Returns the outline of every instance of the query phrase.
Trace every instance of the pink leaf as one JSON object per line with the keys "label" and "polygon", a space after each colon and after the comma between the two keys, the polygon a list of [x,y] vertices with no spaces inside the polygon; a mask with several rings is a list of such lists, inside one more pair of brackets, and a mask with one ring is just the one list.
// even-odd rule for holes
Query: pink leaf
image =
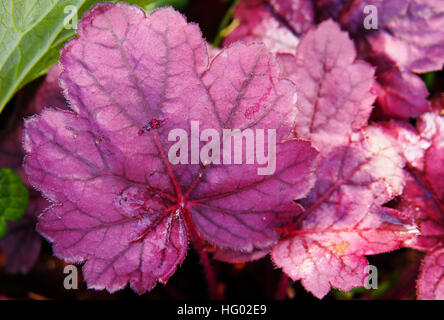
{"label": "pink leaf", "polygon": [[316,173],[317,179],[314,189],[300,203],[306,208],[293,224],[282,229],[285,236],[274,249],[272,255],[274,262],[294,280],[301,280],[305,288],[320,298],[328,293],[331,285],[343,290],[349,290],[353,287],[364,285],[366,261],[364,256],[394,250],[415,236],[416,229],[396,211],[381,207],[385,203],[401,193],[404,185],[404,179],[402,169],[404,162],[394,147],[394,142],[381,129],[370,127],[363,129],[367,124],[374,98],[370,91],[373,84],[373,69],[366,63],[357,59],[354,44],[335,22],[330,20],[322,23],[302,37],[295,56],[284,54],[278,55],[283,76],[293,80],[298,86],[298,104],[300,112],[296,118],[294,131],[296,136],[311,140],[323,156]]}
{"label": "pink leaf", "polygon": [[413,225],[394,210],[380,206],[402,192],[404,182],[402,170],[403,160],[392,146],[392,141],[379,128],[369,127],[365,133],[360,134],[347,146],[337,147],[324,156],[317,169],[318,178],[314,188],[301,203],[306,209],[297,219],[293,226],[287,226],[282,230],[285,236],[273,250],[272,257],[277,266],[282,268],[293,280],[301,280],[306,289],[321,299],[330,291],[330,285],[348,291],[353,287],[365,285],[363,281],[367,264],[365,256],[395,250],[418,233]]}
{"label": "pink leaf", "polygon": [[294,34],[302,34],[306,32],[314,23],[314,15],[315,15],[313,6],[314,6],[313,2],[309,0],[267,0],[276,16],[281,17],[288,22]]}
{"label": "pink leaf", "polygon": [[378,57],[368,57],[368,61],[377,66],[376,75],[378,81],[375,85],[374,90],[377,95],[377,101],[384,115],[391,116],[397,118],[406,119],[410,117],[417,117],[425,112],[429,111],[429,103],[426,98],[429,94],[423,80],[418,76],[410,72],[400,70],[392,61],[388,61],[384,58]]}
{"label": "pink leaf", "polygon": [[402,219],[396,211],[381,207],[378,212],[372,211],[360,217],[354,221],[349,221],[345,224],[337,223],[323,229],[304,229],[297,231],[295,235],[284,239],[274,248],[272,256],[277,266],[282,268],[293,280],[301,280],[305,288],[320,299],[330,291],[330,285],[341,290],[348,291],[355,287],[365,286],[365,279],[368,275],[368,263],[365,256],[394,250],[399,248],[404,241],[410,239],[415,230],[407,228],[409,221]]}
{"label": "pink leaf", "polygon": [[[444,0],[387,0],[383,1],[361,0],[318,0],[312,5],[302,1],[289,0],[269,1],[250,0],[240,4],[235,14],[240,23],[226,43],[241,39],[248,41],[263,41],[273,52],[291,53],[298,43],[288,36],[286,31],[295,35],[296,39],[307,32],[311,24],[333,18],[341,24],[342,28],[350,32],[358,50],[358,56],[376,66],[376,83],[374,88],[378,103],[385,115],[401,118],[417,117],[430,109],[427,99],[428,92],[424,82],[415,74],[440,70],[444,63],[444,41],[442,35],[444,24]],[[363,9],[371,5],[377,9],[378,24],[376,29],[365,29],[364,24],[371,12]]]}
{"label": "pink leaf", "polygon": [[346,33],[341,31],[339,26],[334,21],[327,21],[305,34],[296,50],[296,55],[278,55],[279,59],[283,68],[283,75],[294,81],[298,87],[298,100],[299,114],[295,121],[295,133],[297,137],[312,140],[314,146],[325,153],[330,148],[347,143],[351,134],[366,125],[372,108],[374,96],[370,91],[374,81],[373,76],[373,69],[366,63],[357,59],[354,45]]}
{"label": "pink leaf", "polygon": [[[57,205],[48,209],[39,219],[38,230],[54,244],[55,254],[69,262],[85,262],[84,275],[89,287],[113,291],[123,288],[128,282],[139,294],[149,290],[159,281],[165,283],[185,257],[188,241],[206,241],[221,248],[245,252],[269,249],[279,239],[275,227],[294,217],[299,207],[292,200],[304,197],[313,185],[313,167],[317,153],[308,142],[288,139],[295,116],[295,87],[290,81],[280,79],[276,62],[263,46],[236,44],[222,51],[209,63],[206,45],[196,25],[187,23],[181,15],[171,9],[157,10],[148,17],[136,7],[120,3],[98,5],[81,20],[78,31],[79,38],[72,41],[63,49],[61,82],[73,112],[49,110],[26,121],[25,146],[27,153],[25,167],[32,184]],[[191,138],[191,126],[198,123],[200,132],[213,128],[219,136],[225,128],[276,130],[276,168],[270,175],[258,175],[265,165],[249,164],[186,163],[172,164],[167,157],[179,155],[168,151],[176,142],[167,138],[172,129],[182,129]],[[191,143],[191,154],[205,143]],[[246,146],[242,150],[246,155]]]}
{"label": "pink leaf", "polygon": [[[444,62],[444,40],[442,36],[442,32],[444,25],[444,0],[389,0],[383,1],[361,0],[354,0],[352,4],[348,6],[348,10],[341,15],[341,21],[352,34],[360,33],[366,38],[374,53],[382,54],[393,60],[400,69],[418,73],[423,73],[441,69]],[[378,27],[377,31],[365,29],[363,22],[368,13],[364,13],[364,7],[368,5],[376,6],[378,13]]]}
{"label": "pink leaf", "polygon": [[[377,76],[383,92],[378,98],[379,103],[386,114],[402,118],[415,117],[427,111],[428,105],[426,99],[428,93],[422,81],[413,73],[424,73],[441,69],[444,63],[444,40],[442,36],[442,31],[444,27],[444,1],[440,0],[389,0],[385,1],[357,0],[352,2],[342,14],[340,18],[341,23],[358,39],[360,55],[378,66]],[[364,8],[367,4],[377,7],[378,21],[378,30],[364,30],[363,22],[368,14],[364,13]]]}
{"label": "pink leaf", "polygon": [[444,298],[444,246],[434,251],[428,253],[424,259],[421,269],[421,272],[418,281],[418,299],[427,300],[443,300]]}
{"label": "pink leaf", "polygon": [[[444,244],[444,171],[442,167],[442,162],[444,158],[444,150],[442,143],[444,136],[444,119],[436,112],[424,114],[418,122],[418,132],[415,137],[412,131],[407,131],[402,127],[392,125],[390,129],[392,133],[396,132],[399,143],[404,156],[408,161],[406,168],[407,183],[401,198],[399,209],[420,221],[421,235],[410,246],[419,249],[428,251]],[[406,136],[411,136],[411,139],[405,139]]]}
{"label": "pink leaf", "polygon": [[444,170],[442,165],[444,158],[444,118],[439,114],[443,111],[439,109],[432,112],[424,114],[418,121],[416,133],[412,128],[406,128],[396,124],[391,124],[387,130],[397,139],[403,155],[408,161],[406,168],[407,183],[401,198],[398,209],[414,218],[419,223],[421,234],[416,239],[407,243],[410,247],[428,252],[427,253],[418,282],[418,299],[442,299],[444,295],[442,280],[444,269],[442,254],[444,246]]}

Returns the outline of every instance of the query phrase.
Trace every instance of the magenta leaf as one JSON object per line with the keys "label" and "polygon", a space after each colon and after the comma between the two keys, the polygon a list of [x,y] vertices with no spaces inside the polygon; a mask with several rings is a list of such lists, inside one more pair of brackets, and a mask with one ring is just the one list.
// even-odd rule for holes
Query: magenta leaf
{"label": "magenta leaf", "polygon": [[[297,45],[297,39],[308,31],[311,24],[318,23],[331,19],[338,21],[344,29],[350,33],[355,42],[359,57],[376,66],[376,80],[374,91],[377,95],[378,104],[385,115],[404,119],[419,116],[430,109],[427,99],[428,93],[426,86],[416,74],[440,70],[444,63],[444,41],[442,35],[444,24],[444,0],[388,0],[382,1],[364,0],[321,0],[313,2],[313,8],[305,1],[281,0],[277,1],[251,0],[240,4],[235,14],[240,24],[228,38],[227,43],[241,39],[245,41],[261,41],[270,49],[276,52],[291,53]],[[377,10],[378,24],[377,29],[365,29],[364,22],[370,13],[363,8],[373,5]],[[284,30],[295,36],[290,38]]]}
{"label": "magenta leaf", "polygon": [[[378,66],[377,75],[382,91],[378,98],[379,103],[386,114],[402,118],[415,117],[427,111],[428,105],[426,99],[428,94],[425,86],[415,73],[424,73],[441,69],[444,63],[444,40],[442,36],[442,31],[444,27],[444,2],[432,0],[389,0],[385,1],[357,0],[351,3],[339,18],[344,27],[348,29],[357,39],[360,55],[366,58],[373,64]],[[365,30],[363,24],[366,15],[363,8],[368,5],[374,5],[378,10],[378,30]]]}
{"label": "magenta leaf", "polygon": [[413,128],[393,123],[386,129],[397,139],[403,155],[407,160],[406,170],[407,182],[398,209],[418,221],[421,233],[414,241],[409,241],[407,246],[427,252],[418,281],[418,299],[444,299],[443,277],[444,271],[443,257],[444,239],[444,171],[442,164],[444,160],[444,118],[440,115],[442,108],[432,112],[424,114],[418,121],[416,133]]}
{"label": "magenta leaf", "polygon": [[286,226],[281,230],[284,236],[272,252],[273,262],[294,280],[301,280],[306,289],[321,299],[330,291],[330,285],[347,291],[356,286],[363,286],[368,264],[365,256],[394,250],[416,235],[414,226],[398,212],[381,206],[401,193],[404,185],[403,168],[404,162],[394,147],[394,142],[380,128],[366,127],[374,98],[371,89],[374,81],[372,68],[366,63],[357,59],[354,44],[335,22],[329,20],[312,29],[302,37],[294,56],[287,54],[278,54],[282,76],[291,79],[297,84],[299,113],[295,121],[294,133],[297,137],[311,140],[322,156],[316,172],[317,179],[315,186],[306,199],[300,201],[304,209],[294,223]]}
{"label": "magenta leaf", "polygon": [[444,300],[444,247],[440,247],[435,250],[428,253],[424,259],[421,269],[420,275],[418,279],[417,290],[419,299],[430,300],[435,299],[440,300]]}
{"label": "magenta leaf", "polygon": [[314,188],[301,203],[306,209],[298,218],[292,227],[286,226],[283,231],[285,236],[273,250],[272,257],[277,266],[282,268],[293,280],[301,280],[306,289],[320,299],[330,291],[330,285],[345,291],[357,286],[363,286],[367,263],[365,256],[394,250],[415,236],[417,231],[412,223],[395,210],[380,206],[402,192],[404,182],[402,169],[404,162],[393,146],[393,141],[378,128],[370,127],[351,140],[350,144],[335,148],[323,157],[316,171],[318,178]]}
{"label": "magenta leaf", "polygon": [[[384,1],[364,0],[355,0],[341,16],[341,22],[354,34],[360,33],[366,38],[374,53],[383,54],[395,62],[400,69],[418,73],[423,73],[441,69],[444,62],[444,40],[442,36],[442,30],[444,26],[444,1],[440,0],[388,0]],[[378,30],[365,30],[363,22],[366,15],[363,8],[368,5],[374,5],[378,10]]]}
{"label": "magenta leaf", "polygon": [[330,148],[348,143],[351,133],[366,126],[372,107],[374,96],[370,91],[374,81],[372,67],[361,60],[357,60],[355,46],[346,33],[341,31],[339,25],[332,21],[326,21],[303,36],[294,56],[282,54],[278,56],[283,70],[283,76],[292,80],[297,84],[299,114],[295,121],[295,133],[297,137],[311,140],[314,146],[324,153]]}
{"label": "magenta leaf", "polygon": [[332,18],[335,20],[339,18],[342,10],[347,3],[350,3],[350,0],[318,0],[314,2],[316,13],[319,21],[323,21]]}
{"label": "magenta leaf", "polygon": [[[313,168],[317,154],[308,142],[288,139],[295,116],[295,89],[291,81],[280,79],[277,64],[263,46],[236,44],[222,51],[210,63],[206,45],[197,26],[189,23],[178,13],[171,9],[158,9],[147,18],[144,12],[136,7],[120,3],[98,5],[81,20],[78,31],[79,38],[69,42],[62,51],[61,62],[63,71],[60,77],[62,86],[73,112],[49,109],[26,121],[25,146],[27,153],[25,169],[32,184],[54,203],[39,219],[38,229],[53,245],[55,254],[66,261],[76,263],[84,262],[84,276],[90,288],[105,289],[114,292],[129,283],[140,294],[152,288],[158,281],[165,283],[185,257],[189,240],[198,243],[202,241],[227,250],[250,252],[270,249],[278,240],[276,228],[297,214],[299,206],[292,201],[304,197],[313,185]],[[207,145],[192,140],[194,130],[221,135],[223,129],[251,129],[276,130],[276,166],[262,175],[267,168],[262,164],[218,164],[218,159],[201,163],[192,157]],[[191,138],[191,164],[181,142],[179,152],[170,151],[179,143],[169,137],[175,129]],[[244,144],[242,150],[244,162],[251,161]],[[263,147],[266,151],[273,144],[266,139]],[[236,156],[232,149],[227,155]]]}
{"label": "magenta leaf", "polygon": [[271,7],[271,10],[277,18],[281,18],[289,24],[291,31],[295,34],[303,34],[314,24],[315,14],[313,6],[314,6],[313,1],[307,0],[267,0]]}
{"label": "magenta leaf", "polygon": [[394,250],[399,248],[403,242],[411,238],[415,230],[405,226],[410,222],[399,217],[399,213],[382,207],[378,212],[372,211],[342,226],[332,224],[331,227],[299,230],[296,235],[284,239],[274,248],[272,256],[277,266],[282,268],[293,280],[301,280],[305,288],[319,298],[324,297],[330,290],[330,286],[346,291],[350,290],[354,287],[361,287],[365,285],[365,279],[368,275],[368,263],[365,256]]}
{"label": "magenta leaf", "polygon": [[416,117],[429,110],[429,103],[427,100],[428,92],[424,82],[419,76],[410,72],[400,70],[393,61],[389,61],[384,57],[367,57],[368,61],[377,66],[376,74],[377,82],[374,89],[377,95],[377,102],[383,112],[383,114],[397,118],[406,119],[410,117]]}

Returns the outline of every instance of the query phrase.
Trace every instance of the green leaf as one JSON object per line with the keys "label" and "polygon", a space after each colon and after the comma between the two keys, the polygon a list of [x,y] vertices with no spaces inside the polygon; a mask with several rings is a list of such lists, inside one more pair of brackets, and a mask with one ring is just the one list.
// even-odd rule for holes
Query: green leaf
{"label": "green leaf", "polygon": [[435,87],[436,77],[437,73],[435,72],[431,72],[422,75],[423,81],[425,82],[426,86],[429,91],[433,91],[434,85]]}
{"label": "green leaf", "polygon": [[3,238],[6,234],[7,229],[7,225],[5,221],[3,220],[5,219],[0,218],[0,238]]}
{"label": "green leaf", "polygon": [[[0,0],[0,114],[6,104],[21,87],[42,75],[46,73],[49,69],[59,58],[59,51],[68,40],[75,36],[76,29],[71,27],[75,24],[75,20],[81,17],[83,13],[89,9],[96,3],[102,1],[92,0]],[[185,5],[187,0],[128,0],[129,3],[136,4],[149,11],[160,6],[171,5]]]}
{"label": "green leaf", "polygon": [[126,0],[125,2],[132,4],[136,4],[142,8],[148,13],[157,8],[168,6],[172,6],[178,9],[184,8],[188,3],[188,0]]}
{"label": "green leaf", "polygon": [[0,238],[6,233],[6,221],[17,221],[21,219],[27,209],[29,201],[29,192],[21,180],[20,176],[11,169],[7,168],[2,168],[0,171]]}
{"label": "green leaf", "polygon": [[364,287],[356,287],[347,292],[348,291],[337,290],[339,289],[334,288],[332,289],[332,293],[336,300],[348,300],[355,299],[356,297],[356,295],[360,295],[366,292],[368,290]]}

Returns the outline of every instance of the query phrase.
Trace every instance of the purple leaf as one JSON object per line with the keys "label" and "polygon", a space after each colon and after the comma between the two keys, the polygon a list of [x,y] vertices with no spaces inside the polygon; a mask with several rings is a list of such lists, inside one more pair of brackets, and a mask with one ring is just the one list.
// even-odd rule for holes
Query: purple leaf
{"label": "purple leaf", "polygon": [[6,236],[0,240],[0,250],[5,254],[6,260],[5,269],[11,273],[19,273],[26,274],[32,269],[40,253],[41,243],[41,237],[35,230],[37,215],[44,211],[42,210],[48,206],[48,202],[35,192],[31,192],[30,196],[29,207],[22,219],[16,222],[8,222],[8,230]]}
{"label": "purple leaf", "polygon": [[377,82],[375,85],[374,90],[377,95],[377,102],[383,112],[383,114],[397,118],[406,119],[410,117],[416,117],[429,110],[429,103],[427,100],[428,92],[424,82],[420,77],[413,73],[400,70],[392,61],[388,60],[384,57],[379,56],[375,57],[369,56],[366,60],[377,66],[376,73]]}
{"label": "purple leaf", "polygon": [[[38,230],[53,243],[55,254],[69,262],[84,263],[84,275],[89,287],[114,292],[129,283],[140,294],[150,289],[159,281],[165,283],[185,257],[188,241],[204,241],[221,248],[246,252],[268,249],[277,242],[278,234],[275,228],[293,217],[299,207],[292,200],[304,197],[313,185],[313,167],[317,153],[308,142],[288,139],[295,116],[295,87],[290,81],[280,79],[276,62],[263,46],[236,44],[222,51],[209,63],[206,45],[196,25],[190,24],[178,13],[171,9],[156,10],[147,19],[144,12],[136,7],[120,3],[98,5],[81,20],[78,31],[79,38],[72,41],[63,49],[61,83],[73,112],[48,110],[26,121],[25,146],[27,153],[25,168],[33,185],[56,204],[39,217]],[[276,130],[276,168],[270,175],[259,175],[265,165],[200,163],[185,164],[189,159],[174,165],[167,158],[179,154],[168,149],[178,143],[168,140],[170,130],[181,129],[190,137],[198,121],[199,130],[214,129],[218,136],[224,128]],[[191,155],[205,143],[191,143]],[[263,148],[267,151],[269,143],[265,142]]]}
{"label": "purple leaf", "polygon": [[314,15],[315,15],[313,6],[314,6],[313,2],[309,0],[267,0],[271,7],[272,11],[276,17],[280,17],[284,19],[282,20],[288,21],[290,27],[293,33],[298,34],[302,34],[306,32],[314,23]]}
{"label": "purple leaf", "polygon": [[342,10],[346,5],[348,3],[350,3],[350,0],[318,0],[314,2],[316,13],[319,21],[323,21],[328,19],[331,18],[335,20],[339,18]]}
{"label": "purple leaf", "polygon": [[420,275],[418,279],[417,289],[418,293],[418,298],[425,300],[443,300],[444,298],[444,246],[437,249],[428,253],[424,259],[421,269]]}
{"label": "purple leaf", "polygon": [[381,206],[401,193],[404,185],[402,167],[404,163],[393,146],[394,142],[378,128],[366,127],[374,98],[371,90],[373,83],[373,69],[366,63],[357,59],[354,44],[335,22],[330,20],[322,23],[303,36],[296,50],[296,55],[278,54],[282,76],[287,77],[297,83],[299,96],[298,103],[300,112],[296,118],[294,132],[297,137],[311,140],[323,156],[316,171],[317,180],[315,186],[306,199],[299,201],[305,209],[293,224],[285,226],[282,230],[284,237],[272,251],[273,262],[294,280],[301,280],[306,289],[321,299],[330,291],[330,285],[347,291],[354,287],[364,285],[367,262],[364,256],[394,250],[416,235],[415,228],[396,211]]}
{"label": "purple leaf", "polygon": [[[444,39],[441,34],[444,27],[444,1],[440,0],[390,0],[384,1],[354,0],[341,15],[340,20],[342,25],[349,30],[357,40],[360,55],[366,58],[373,64],[378,66],[377,75],[382,91],[378,98],[379,103],[386,114],[402,118],[415,117],[427,111],[428,105],[426,99],[428,94],[424,84],[414,73],[424,73],[441,69],[444,63]],[[378,10],[378,30],[364,30],[363,22],[366,16],[363,8],[368,5],[374,5]]]}
{"label": "purple leaf", "polygon": [[[317,23],[333,18],[340,23],[343,28],[350,32],[358,50],[358,56],[376,66],[376,83],[374,88],[378,103],[385,115],[401,118],[417,117],[429,110],[427,87],[416,73],[425,73],[441,69],[444,63],[444,41],[442,35],[444,24],[444,0],[387,0],[383,1],[365,0],[322,0],[314,2],[314,8],[309,9],[310,5],[305,1],[283,0],[278,1],[252,0],[240,3],[235,15],[239,20],[240,24],[228,38],[227,43],[242,39],[246,41],[263,41],[269,49],[275,52],[290,53],[297,45],[297,39],[308,31],[314,15]],[[370,12],[363,9],[369,5],[373,5],[377,8],[378,24],[377,29],[365,29],[364,23]],[[289,31],[295,38],[289,37],[285,31]]]}
{"label": "purple leaf", "polygon": [[[385,55],[394,62],[402,70],[406,70],[416,73],[424,73],[441,69],[444,62],[444,40],[442,36],[442,31],[444,27],[444,0],[388,0],[384,1],[364,0],[355,0],[341,16],[341,21],[353,35],[359,34],[365,37],[373,52]],[[368,5],[374,5],[378,10],[378,30],[365,30],[363,22],[366,16],[363,8]]]}
{"label": "purple leaf", "polygon": [[403,155],[408,162],[406,168],[407,183],[398,206],[399,210],[418,221],[421,233],[414,241],[408,241],[407,246],[427,252],[418,281],[418,299],[444,299],[443,277],[444,271],[444,266],[442,258],[442,252],[444,245],[444,172],[442,164],[444,160],[444,118],[439,114],[442,113],[442,104],[439,109],[425,114],[418,120],[417,131],[409,126],[403,126],[397,123],[392,123],[384,128],[397,139]]}
{"label": "purple leaf", "polygon": [[332,21],[327,21],[305,34],[296,50],[296,55],[278,55],[283,71],[283,76],[292,80],[297,84],[299,114],[295,121],[295,133],[298,138],[310,139],[315,147],[324,153],[329,149],[347,143],[352,132],[360,129],[366,125],[372,108],[374,96],[370,91],[374,81],[373,76],[373,69],[366,63],[357,59],[354,45],[346,33],[341,31],[338,25]]}

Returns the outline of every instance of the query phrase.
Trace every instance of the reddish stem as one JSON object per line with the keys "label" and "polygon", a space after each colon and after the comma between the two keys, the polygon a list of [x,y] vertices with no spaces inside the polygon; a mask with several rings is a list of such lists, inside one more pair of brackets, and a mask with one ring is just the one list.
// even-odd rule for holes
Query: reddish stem
{"label": "reddish stem", "polygon": [[214,271],[207,253],[202,247],[198,247],[195,242],[195,248],[196,250],[199,254],[201,262],[201,264],[204,270],[206,277],[208,285],[208,289],[211,301],[212,300],[219,300],[221,299],[218,292],[218,284],[216,275]]}
{"label": "reddish stem", "polygon": [[276,293],[275,299],[278,300],[285,300],[287,296],[287,290],[289,283],[289,277],[283,272],[280,279],[278,289]]}
{"label": "reddish stem", "polygon": [[204,245],[203,241],[199,235],[192,221],[190,211],[187,209],[183,209],[183,216],[185,221],[185,225],[188,233],[190,234],[192,243],[193,243],[195,249],[200,256],[201,264],[204,270],[208,284],[208,288],[210,299],[215,300],[219,300],[221,299],[218,293],[218,283],[216,275],[212,267],[210,260],[206,251]]}

